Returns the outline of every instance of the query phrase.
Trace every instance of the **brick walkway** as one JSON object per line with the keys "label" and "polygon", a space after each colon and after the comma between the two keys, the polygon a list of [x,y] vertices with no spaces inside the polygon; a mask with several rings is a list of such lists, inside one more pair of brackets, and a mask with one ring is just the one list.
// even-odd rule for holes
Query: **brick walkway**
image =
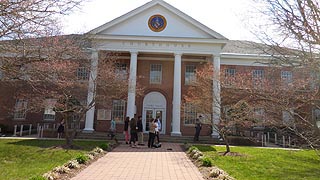
{"label": "brick walkway", "polygon": [[202,175],[182,150],[179,144],[167,143],[163,143],[161,148],[154,149],[150,149],[145,146],[141,146],[137,148],[132,148],[127,145],[123,144],[119,146],[100,159],[89,166],[71,180],[203,180]]}

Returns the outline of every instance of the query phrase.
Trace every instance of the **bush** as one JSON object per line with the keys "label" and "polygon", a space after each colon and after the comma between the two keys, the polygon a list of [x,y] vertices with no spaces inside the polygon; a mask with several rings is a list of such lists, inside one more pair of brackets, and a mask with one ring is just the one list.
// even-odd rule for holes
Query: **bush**
{"label": "bush", "polygon": [[73,160],[69,161],[69,162],[65,164],[65,166],[71,169],[78,169],[80,167],[78,162],[76,161],[78,160]]}
{"label": "bush", "polygon": [[206,157],[205,157],[201,159],[202,163],[202,166],[209,167],[213,166],[212,165],[212,162],[210,158]]}
{"label": "bush", "polygon": [[81,154],[83,155],[78,155],[76,158],[77,162],[80,164],[85,164],[88,160],[89,159],[88,156]]}
{"label": "bush", "polygon": [[99,147],[104,150],[107,151],[109,148],[109,144],[107,143],[102,143],[104,144],[100,144]]}
{"label": "bush", "polygon": [[194,150],[200,151],[199,150],[197,147],[193,146],[192,146],[188,149],[188,153],[190,153]]}
{"label": "bush", "polygon": [[38,175],[36,176],[32,176],[34,177],[29,178],[29,180],[46,180],[48,179],[42,176]]}

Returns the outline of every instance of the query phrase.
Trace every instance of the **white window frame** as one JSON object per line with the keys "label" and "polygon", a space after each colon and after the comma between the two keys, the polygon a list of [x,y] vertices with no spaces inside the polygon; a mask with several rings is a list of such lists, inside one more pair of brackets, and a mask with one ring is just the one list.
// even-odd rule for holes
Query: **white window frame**
{"label": "white window frame", "polygon": [[234,85],[235,82],[236,70],[235,68],[229,68],[225,69],[225,85],[230,86]]}
{"label": "white window frame", "polygon": [[293,81],[293,75],[292,71],[281,71],[281,79],[284,85],[288,85],[292,83]]}
{"label": "white window frame", "polygon": [[124,80],[128,79],[127,64],[125,63],[116,63],[116,70],[115,68],[116,77],[120,80]]}
{"label": "white window frame", "polygon": [[14,115],[14,120],[25,120],[26,118],[27,109],[28,101],[24,99],[17,99],[15,104]]}
{"label": "white window frame", "polygon": [[283,124],[288,125],[292,125],[293,122],[294,124],[294,110],[292,109],[288,109],[290,110],[283,110],[282,113],[282,118]]}
{"label": "white window frame", "polygon": [[54,110],[53,112],[53,110],[57,101],[56,99],[46,99],[44,103],[45,109],[44,108],[43,120],[46,121],[54,121],[56,116],[54,115],[56,114]]}
{"label": "white window frame", "polygon": [[196,76],[196,66],[194,65],[186,65],[185,72],[185,85],[190,85],[195,83],[197,79]]}
{"label": "white window frame", "polygon": [[312,118],[313,120],[316,124],[319,129],[320,127],[320,109],[316,108],[313,108],[312,113]]}
{"label": "white window frame", "polygon": [[198,114],[196,107],[191,103],[184,103],[184,110],[183,108],[184,112],[184,125],[194,125],[197,118],[197,114]]}
{"label": "white window frame", "polygon": [[161,84],[162,82],[162,64],[151,64],[150,67],[150,84]]}
{"label": "white window frame", "polygon": [[265,71],[262,69],[256,69],[252,71],[252,75],[253,85],[254,88],[259,88],[263,87],[265,78]]}
{"label": "white window frame", "polygon": [[125,117],[126,117],[125,113],[126,107],[126,101],[122,100],[114,100],[112,101],[112,105],[111,118],[113,119],[117,122],[124,122]]}
{"label": "white window frame", "polygon": [[76,73],[77,79],[80,81],[84,81],[89,80],[89,77],[90,73],[88,69],[88,68],[81,66],[83,67],[78,67]]}
{"label": "white window frame", "polygon": [[254,111],[254,116],[258,121],[259,122],[264,122],[265,118],[265,108],[259,107],[255,107],[253,111]]}

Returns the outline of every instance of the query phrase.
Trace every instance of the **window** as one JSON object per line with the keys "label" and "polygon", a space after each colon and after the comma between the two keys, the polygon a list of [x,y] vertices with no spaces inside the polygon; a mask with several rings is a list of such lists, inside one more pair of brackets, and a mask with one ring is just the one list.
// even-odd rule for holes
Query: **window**
{"label": "window", "polygon": [[289,125],[293,123],[294,122],[294,118],[293,114],[294,116],[294,111],[291,109],[287,110],[283,110],[282,113],[282,119],[284,124]]}
{"label": "window", "polygon": [[253,82],[253,87],[256,88],[260,88],[262,87],[264,82],[263,83],[264,79],[264,70],[253,70],[252,74]]}
{"label": "window", "polygon": [[283,85],[288,85],[292,83],[293,79],[292,72],[290,71],[281,71],[281,79],[283,83]]}
{"label": "window", "polygon": [[15,105],[14,115],[14,119],[21,120],[21,119],[25,119],[26,117],[27,107],[28,101],[23,99],[17,99]]}
{"label": "window", "polygon": [[254,117],[257,122],[263,122],[264,121],[265,113],[265,109],[263,108],[254,108]]}
{"label": "window", "polygon": [[116,70],[115,68],[116,77],[120,80],[126,80],[128,77],[127,68],[127,64],[121,63],[116,63]]}
{"label": "window", "polygon": [[126,104],[124,100],[113,100],[112,105],[112,119],[113,119],[118,122],[124,122],[125,114],[125,106]]}
{"label": "window", "polygon": [[45,108],[44,112],[43,119],[44,120],[54,121],[55,119],[55,111],[53,111],[56,101],[55,99],[46,99],[44,103],[45,104]]}
{"label": "window", "polygon": [[196,82],[196,69],[195,65],[186,65],[185,80],[185,84],[188,85],[192,84],[192,83]]}
{"label": "window", "polygon": [[313,108],[313,114],[312,112],[313,119],[319,129],[320,127],[320,109],[315,108],[314,110]]}
{"label": "window", "polygon": [[225,69],[225,85],[229,86],[234,85],[235,81],[235,77],[236,71],[235,69]]}
{"label": "window", "polygon": [[223,114],[226,121],[230,121],[231,120],[232,110],[230,105],[227,105],[223,106],[223,107],[222,111],[223,109]]}
{"label": "window", "polygon": [[77,74],[75,75],[77,75],[77,79],[80,80],[88,80],[89,78],[89,70],[88,72],[87,68],[83,67],[79,67],[77,70]]}
{"label": "window", "polygon": [[162,65],[160,64],[151,64],[150,71],[150,84],[161,84],[162,78]]}
{"label": "window", "polygon": [[195,124],[195,121],[197,117],[197,112],[195,106],[191,103],[185,103],[184,106],[184,124],[187,125],[191,125]]}

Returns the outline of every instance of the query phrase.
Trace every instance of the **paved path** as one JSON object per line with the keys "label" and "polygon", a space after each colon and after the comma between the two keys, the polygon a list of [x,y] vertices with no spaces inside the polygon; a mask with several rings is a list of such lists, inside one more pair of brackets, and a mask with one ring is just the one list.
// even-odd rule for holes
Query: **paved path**
{"label": "paved path", "polygon": [[203,180],[202,176],[195,165],[191,162],[181,148],[180,144],[167,143],[163,143],[161,148],[154,149],[150,149],[145,146],[141,146],[137,148],[132,148],[127,145],[123,144],[119,146],[89,166],[71,180]]}

